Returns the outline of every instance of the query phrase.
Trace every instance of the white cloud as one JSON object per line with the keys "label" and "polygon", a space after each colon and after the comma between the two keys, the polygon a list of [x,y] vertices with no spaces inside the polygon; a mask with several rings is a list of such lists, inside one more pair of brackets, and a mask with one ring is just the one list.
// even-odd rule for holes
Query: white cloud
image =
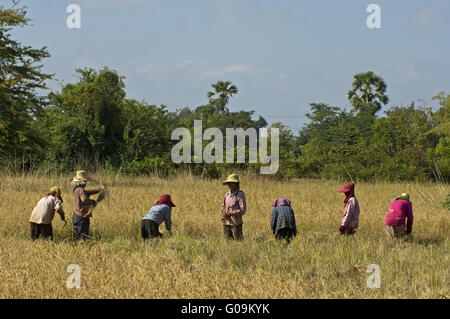
{"label": "white cloud", "polygon": [[414,64],[408,61],[398,60],[391,60],[393,61],[389,61],[386,65],[389,70],[395,74],[398,79],[402,82],[409,82],[417,80],[419,77],[419,73],[416,68]]}
{"label": "white cloud", "polygon": [[138,66],[137,65],[136,70],[135,68],[137,74],[147,74],[153,71],[154,69],[154,65],[152,64],[146,64]]}
{"label": "white cloud", "polygon": [[420,9],[416,15],[412,17],[412,21],[413,25],[420,27],[431,27],[440,26],[446,24],[449,20],[449,15],[448,11],[435,9],[428,7]]}
{"label": "white cloud", "polygon": [[224,77],[234,77],[240,74],[252,75],[256,75],[260,77],[269,77],[285,83],[290,78],[288,74],[283,72],[270,70],[265,68],[257,67],[248,63],[240,62],[236,62],[225,64],[216,63],[210,60],[201,58],[197,59],[193,58],[186,58],[178,63],[166,64],[144,62],[134,67],[136,74],[153,78],[166,78],[175,76],[179,78],[184,78],[189,79],[194,83],[200,83],[204,81],[209,81],[224,80]]}
{"label": "white cloud", "polygon": [[237,62],[238,63],[233,63],[228,65],[222,66],[211,66],[202,70],[200,73],[201,78],[218,78],[230,73],[252,73],[252,69],[249,65]]}
{"label": "white cloud", "polygon": [[191,65],[195,63],[195,59],[187,59],[183,61],[177,65],[180,68],[184,68]]}

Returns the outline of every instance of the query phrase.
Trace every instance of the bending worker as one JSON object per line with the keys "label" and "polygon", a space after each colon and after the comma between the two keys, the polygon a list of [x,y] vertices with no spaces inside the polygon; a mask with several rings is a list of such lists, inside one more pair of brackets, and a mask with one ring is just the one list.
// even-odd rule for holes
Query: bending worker
{"label": "bending worker", "polygon": [[400,238],[412,232],[413,218],[412,205],[408,194],[404,193],[394,200],[390,205],[386,218],[385,226],[388,237],[393,238]]}

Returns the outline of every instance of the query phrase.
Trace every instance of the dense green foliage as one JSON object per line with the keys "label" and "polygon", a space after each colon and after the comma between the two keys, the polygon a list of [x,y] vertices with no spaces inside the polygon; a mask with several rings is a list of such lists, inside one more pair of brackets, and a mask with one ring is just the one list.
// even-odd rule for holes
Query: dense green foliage
{"label": "dense green foliage", "polygon": [[[227,107],[232,97],[238,94],[238,88],[229,81],[222,81],[212,84],[212,91],[207,93],[208,103],[193,109],[186,107],[170,113],[164,105],[158,106],[126,97],[124,77],[106,67],[100,70],[77,69],[77,82],[67,84],[58,92],[40,95],[47,79],[52,76],[41,72],[41,60],[49,56],[46,48],[36,49],[22,45],[11,38],[10,29],[27,26],[26,9],[13,7],[8,9],[0,8],[0,155],[4,166],[15,169],[30,169],[41,166],[53,171],[71,170],[82,167],[93,170],[98,168],[132,174],[149,174],[170,175],[185,170],[215,178],[231,170],[247,170],[257,172],[258,164],[174,164],[170,156],[172,147],[177,141],[171,141],[171,132],[179,126],[193,130],[193,120],[202,120],[203,130],[210,127],[218,128],[225,134],[225,128],[267,128],[267,122],[260,116],[255,120],[253,111],[232,112]],[[434,111],[428,107],[416,107],[413,103],[407,107],[392,106],[380,116],[380,111],[389,101],[386,91],[387,85],[381,77],[370,72],[355,74],[352,88],[346,93],[352,108],[348,111],[342,108],[319,103],[311,103],[307,123],[296,135],[281,123],[271,125],[280,129],[280,168],[276,176],[287,177],[317,177],[363,179],[404,180],[429,179],[443,181],[450,181],[450,95],[441,91],[435,98],[441,107]]]}
{"label": "dense green foliage", "polygon": [[26,153],[38,151],[43,142],[33,127],[33,117],[41,112],[46,99],[37,94],[37,90],[45,88],[45,81],[52,76],[41,72],[42,66],[38,64],[42,59],[49,56],[46,48],[36,49],[24,45],[12,39],[10,32],[13,28],[21,28],[28,24],[26,8],[8,8],[4,9],[0,8],[0,156],[4,157],[12,154],[21,159]]}

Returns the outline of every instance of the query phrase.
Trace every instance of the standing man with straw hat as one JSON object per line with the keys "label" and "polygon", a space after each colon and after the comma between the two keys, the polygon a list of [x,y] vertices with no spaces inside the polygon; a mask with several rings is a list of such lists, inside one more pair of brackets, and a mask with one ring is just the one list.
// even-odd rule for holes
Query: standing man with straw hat
{"label": "standing man with straw hat", "polygon": [[409,195],[403,192],[396,200],[392,202],[389,208],[388,212],[386,216],[385,226],[388,237],[393,238],[401,238],[408,234],[412,233],[413,219],[412,204],[411,204]]}
{"label": "standing man with straw hat", "polygon": [[242,217],[246,211],[246,200],[244,192],[240,190],[240,183],[238,175],[232,174],[228,176],[227,180],[222,183],[228,185],[230,191],[226,193],[221,207],[221,219],[224,224],[223,228],[224,234],[228,239],[241,240],[243,239],[243,234],[242,229],[243,221]]}
{"label": "standing man with straw hat", "polygon": [[41,198],[32,212],[30,219],[30,234],[33,241],[39,238],[41,234],[45,240],[49,238],[53,241],[53,236],[52,221],[56,212],[61,216],[61,220],[65,222],[65,214],[62,205],[63,201],[61,196],[61,192],[59,187],[52,187],[45,197]]}
{"label": "standing man with straw hat", "polygon": [[89,210],[92,206],[93,209],[97,204],[96,200],[90,199],[90,196],[99,193],[106,188],[102,185],[99,189],[93,190],[87,190],[85,189],[87,182],[91,180],[86,171],[81,170],[76,172],[76,176],[73,178],[73,182],[75,185],[73,192],[75,203],[75,207],[72,221],[73,225],[74,238],[78,240],[84,240],[88,236],[89,230],[90,220],[91,214],[89,214]]}

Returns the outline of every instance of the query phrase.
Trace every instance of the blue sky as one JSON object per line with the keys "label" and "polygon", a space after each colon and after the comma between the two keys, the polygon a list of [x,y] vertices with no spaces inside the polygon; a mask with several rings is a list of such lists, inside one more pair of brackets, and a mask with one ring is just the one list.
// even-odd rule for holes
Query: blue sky
{"label": "blue sky", "polygon": [[[230,110],[252,110],[264,116],[269,123],[280,121],[286,124],[295,132],[305,123],[309,103],[318,102],[349,108],[346,93],[350,87],[354,73],[371,70],[383,77],[388,85],[389,105],[406,105],[413,101],[425,100],[432,105],[431,97],[440,91],[450,91],[450,0],[423,1],[413,0],[382,1],[342,0],[279,0],[61,0],[25,0],[21,2],[28,7],[32,25],[14,32],[15,38],[33,46],[47,46],[52,56],[44,62],[46,72],[55,73],[55,78],[66,83],[74,81],[75,67],[101,68],[107,66],[125,76],[127,97],[141,99],[156,104],[165,104],[172,110],[186,106],[195,107],[206,103],[211,84],[219,80],[229,80],[236,84],[240,92],[231,101]],[[366,8],[371,2],[381,6],[381,29],[368,29]],[[66,7],[73,3],[81,6],[81,29],[68,29]],[[61,86],[57,81],[50,81],[49,87],[56,90]],[[10,1],[0,0],[0,5],[8,5]]]}

